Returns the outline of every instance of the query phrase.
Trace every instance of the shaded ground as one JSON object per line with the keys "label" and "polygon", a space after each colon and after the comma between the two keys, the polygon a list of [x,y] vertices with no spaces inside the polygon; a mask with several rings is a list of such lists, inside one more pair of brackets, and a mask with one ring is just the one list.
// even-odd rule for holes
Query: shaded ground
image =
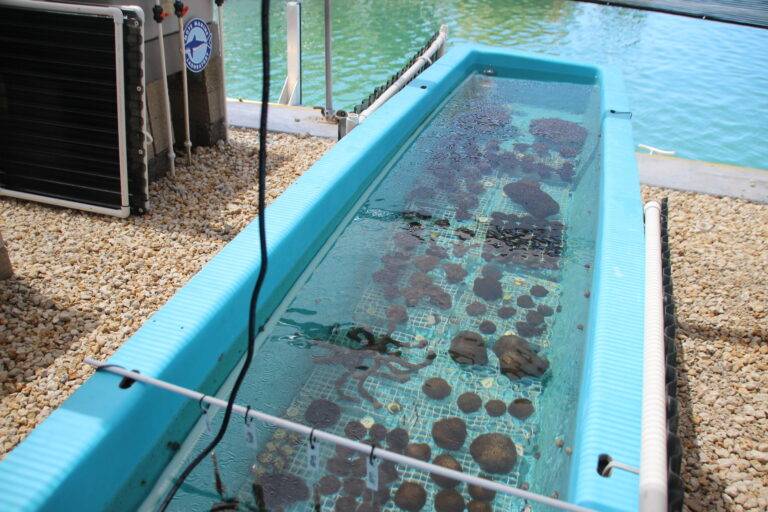
{"label": "shaded ground", "polygon": [[768,298],[768,205],[645,187],[643,191],[646,199],[669,198],[669,219],[672,272],[679,326],[678,335],[678,364],[680,412],[680,433],[684,453],[682,475],[686,489],[685,507],[692,511],[768,511]]}
{"label": "shaded ground", "polygon": [[[151,186],[152,212],[125,220],[4,198],[0,199],[0,230],[5,238],[16,274],[12,279],[0,282],[0,456],[4,455],[76,389],[93,371],[82,364],[84,356],[106,358],[220,249],[256,216],[258,191],[256,167],[258,144],[256,131],[232,130],[230,147],[198,149],[192,168],[177,167],[177,180],[164,179]],[[268,200],[274,199],[332,145],[331,141],[273,133],[269,140]]]}

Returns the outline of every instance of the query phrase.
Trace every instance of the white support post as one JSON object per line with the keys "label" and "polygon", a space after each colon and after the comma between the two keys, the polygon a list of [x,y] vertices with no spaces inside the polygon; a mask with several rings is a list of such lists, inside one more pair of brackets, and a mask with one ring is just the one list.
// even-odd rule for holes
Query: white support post
{"label": "white support post", "polygon": [[325,51],[325,106],[324,111],[326,119],[332,119],[335,115],[335,111],[333,106],[332,91],[332,83],[333,79],[332,70],[332,4],[331,0],[324,0],[324,29]]}
{"label": "white support post", "polygon": [[292,0],[286,2],[286,14],[287,30],[286,34],[287,52],[287,76],[282,88],[278,102],[287,105],[302,105],[302,55],[301,50],[302,46],[301,37],[301,10],[302,6],[300,0]]}
{"label": "white support post", "polygon": [[223,0],[216,0],[218,23],[218,34],[220,49],[220,58],[222,73],[221,88],[222,86],[222,106],[224,133],[224,141],[229,143],[229,130],[227,108],[225,65],[224,42],[224,30],[223,25],[224,21],[223,14]]}
{"label": "white support post", "polygon": [[654,512],[667,510],[667,483],[668,478],[666,405],[667,399],[665,384],[666,365],[665,360],[663,294],[661,248],[660,205],[656,202],[649,202],[644,206],[645,218],[645,306],[643,365],[643,385],[640,470],[639,485],[640,489],[639,508],[640,512]]}

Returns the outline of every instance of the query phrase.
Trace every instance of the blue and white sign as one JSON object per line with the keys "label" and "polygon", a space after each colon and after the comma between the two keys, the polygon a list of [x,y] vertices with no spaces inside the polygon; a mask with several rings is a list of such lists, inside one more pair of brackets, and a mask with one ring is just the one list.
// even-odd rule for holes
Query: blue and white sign
{"label": "blue and white sign", "polygon": [[191,71],[196,73],[202,71],[208,63],[212,52],[212,34],[206,22],[199,18],[195,18],[187,21],[184,31],[185,60],[187,68]]}

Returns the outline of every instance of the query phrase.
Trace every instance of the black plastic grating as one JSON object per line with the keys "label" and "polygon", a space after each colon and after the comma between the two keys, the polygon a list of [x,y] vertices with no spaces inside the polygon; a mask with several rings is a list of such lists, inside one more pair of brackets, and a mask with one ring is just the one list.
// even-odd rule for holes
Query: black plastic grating
{"label": "black plastic grating", "polygon": [[669,215],[668,198],[663,198],[661,202],[661,238],[663,295],[664,301],[664,323],[665,349],[667,361],[666,373],[668,438],[667,446],[668,456],[668,512],[678,512],[682,510],[684,487],[683,482],[680,476],[682,460],[682,445],[678,434],[679,412],[679,406],[677,398],[677,350],[676,341],[677,323],[671,267],[671,256],[669,240]]}
{"label": "black plastic grating", "polygon": [[[371,105],[388,89],[425,53],[438,37],[440,33],[438,29],[427,41],[403,66],[384,83],[374,89],[372,93],[358,104],[353,107],[352,111],[357,114],[361,113]],[[426,63],[416,76],[428,68],[432,64]]]}
{"label": "black plastic grating", "polygon": [[7,190],[116,210],[123,206],[121,187],[119,102],[125,106],[126,168],[131,207],[138,212],[146,207],[146,166],[144,156],[143,112],[142,39],[141,19],[132,11],[124,11],[122,48],[125,91],[123,98],[118,98],[115,23],[112,17],[78,13],[56,12],[0,5],[0,187]]}

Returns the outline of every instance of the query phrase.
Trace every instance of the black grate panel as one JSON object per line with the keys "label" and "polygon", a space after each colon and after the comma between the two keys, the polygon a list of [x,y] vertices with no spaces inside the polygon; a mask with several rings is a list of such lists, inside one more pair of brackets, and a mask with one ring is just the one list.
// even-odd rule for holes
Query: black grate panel
{"label": "black grate panel", "polygon": [[139,17],[134,11],[125,11],[126,21],[124,25],[124,66],[125,88],[126,133],[128,172],[128,184],[130,205],[133,213],[144,213],[148,207],[148,177],[145,150],[144,103],[145,99],[143,73],[143,33]]}
{"label": "black grate panel", "polygon": [[124,101],[127,167],[130,204],[134,211],[143,211],[147,204],[143,124],[142,30],[139,17],[133,11],[125,10],[123,27],[124,99],[118,100],[115,34],[114,19],[104,16],[44,11],[0,5],[0,188],[112,209],[121,208],[119,101]]}

